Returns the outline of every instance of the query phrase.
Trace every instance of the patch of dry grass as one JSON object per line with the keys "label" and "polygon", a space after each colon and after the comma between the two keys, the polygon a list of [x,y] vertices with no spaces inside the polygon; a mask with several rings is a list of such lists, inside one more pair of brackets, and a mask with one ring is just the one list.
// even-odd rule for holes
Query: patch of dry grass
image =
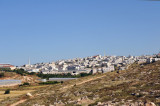
{"label": "patch of dry grass", "polygon": [[35,90],[24,90],[20,91],[16,90],[18,91],[10,91],[10,94],[4,94],[5,91],[0,91],[0,101],[1,101],[7,98],[11,98],[17,96],[24,95],[22,94],[27,94],[29,92],[33,92]]}

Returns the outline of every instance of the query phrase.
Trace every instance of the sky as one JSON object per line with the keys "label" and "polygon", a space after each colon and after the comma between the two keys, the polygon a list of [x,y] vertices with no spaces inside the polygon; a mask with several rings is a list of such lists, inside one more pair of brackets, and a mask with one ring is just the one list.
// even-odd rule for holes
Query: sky
{"label": "sky", "polygon": [[91,56],[99,54],[103,55],[105,51],[106,55],[124,55],[122,56],[135,55],[152,54],[160,52],[160,1],[134,0],[0,0],[0,63],[9,63],[15,65],[20,65],[27,64],[29,57],[32,64],[44,62],[50,62],[62,59],[70,59],[80,57],[84,57]]}

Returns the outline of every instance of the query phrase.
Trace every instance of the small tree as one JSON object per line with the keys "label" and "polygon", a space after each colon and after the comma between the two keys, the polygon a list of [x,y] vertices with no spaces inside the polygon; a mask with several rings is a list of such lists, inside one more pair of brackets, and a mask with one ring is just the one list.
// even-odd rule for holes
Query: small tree
{"label": "small tree", "polygon": [[27,85],[31,85],[27,82],[24,82],[23,84],[24,86]]}
{"label": "small tree", "polygon": [[10,94],[10,89],[7,89],[4,94]]}
{"label": "small tree", "polygon": [[0,73],[0,78],[4,77],[4,73]]}

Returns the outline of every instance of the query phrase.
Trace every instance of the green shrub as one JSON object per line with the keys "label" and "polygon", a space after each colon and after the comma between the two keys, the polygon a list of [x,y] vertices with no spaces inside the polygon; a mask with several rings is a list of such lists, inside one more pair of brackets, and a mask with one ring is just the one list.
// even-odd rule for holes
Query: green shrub
{"label": "green shrub", "polygon": [[19,85],[19,87],[31,85],[27,82],[23,82],[25,83]]}
{"label": "green shrub", "polygon": [[4,77],[4,73],[0,73],[0,78]]}
{"label": "green shrub", "polygon": [[90,73],[81,73],[77,75],[72,75],[71,73],[61,74],[46,74],[38,73],[37,76],[40,77],[44,79],[45,77],[45,79],[54,78],[78,78],[88,76],[93,74]]}
{"label": "green shrub", "polygon": [[27,82],[24,82],[23,86],[24,85],[31,85]]}
{"label": "green shrub", "polygon": [[10,89],[7,89],[4,94],[10,94]]}
{"label": "green shrub", "polygon": [[55,84],[60,83],[56,81],[49,81],[47,82],[42,82],[38,84],[44,85]]}

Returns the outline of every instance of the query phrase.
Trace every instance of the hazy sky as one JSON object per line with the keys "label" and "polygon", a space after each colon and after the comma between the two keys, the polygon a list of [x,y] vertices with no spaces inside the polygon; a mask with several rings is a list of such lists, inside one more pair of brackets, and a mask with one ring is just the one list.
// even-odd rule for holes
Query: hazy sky
{"label": "hazy sky", "polygon": [[107,55],[137,55],[158,53],[160,50],[160,1],[130,0],[0,0],[0,63],[10,63],[14,65],[21,65],[27,63],[30,56],[31,60],[31,63],[55,61],[55,60],[89,56],[99,54],[103,55],[105,50]]}

